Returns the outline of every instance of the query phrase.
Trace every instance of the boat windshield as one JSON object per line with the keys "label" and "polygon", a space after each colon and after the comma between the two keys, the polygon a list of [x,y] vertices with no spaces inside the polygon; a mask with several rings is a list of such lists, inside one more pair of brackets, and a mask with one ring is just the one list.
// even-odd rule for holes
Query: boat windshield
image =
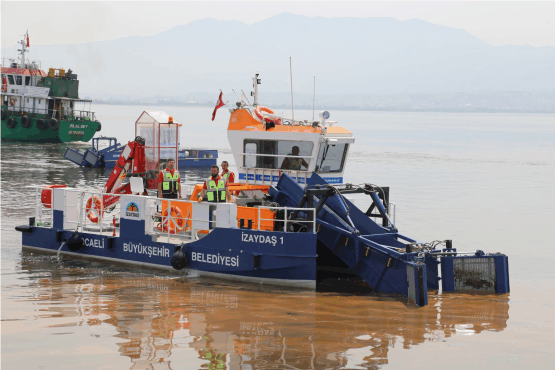
{"label": "boat windshield", "polygon": [[317,160],[316,172],[321,173],[342,172],[344,164],[348,147],[348,143],[323,143],[320,148]]}

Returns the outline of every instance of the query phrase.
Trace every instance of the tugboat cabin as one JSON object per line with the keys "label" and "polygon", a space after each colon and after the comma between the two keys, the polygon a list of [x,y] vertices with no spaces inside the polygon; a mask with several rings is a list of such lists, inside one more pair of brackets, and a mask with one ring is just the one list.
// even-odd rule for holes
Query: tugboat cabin
{"label": "tugboat cabin", "polygon": [[238,108],[230,110],[231,115],[228,128],[228,138],[238,169],[239,181],[259,185],[276,185],[282,173],[286,173],[294,179],[298,184],[307,184],[312,173],[316,172],[329,183],[339,184],[343,182],[343,175],[350,144],[354,143],[354,138],[351,132],[342,127],[332,125],[337,122],[327,120],[329,112],[321,112],[321,121],[294,120],[293,118],[265,112],[260,106],[249,106],[239,102]]}

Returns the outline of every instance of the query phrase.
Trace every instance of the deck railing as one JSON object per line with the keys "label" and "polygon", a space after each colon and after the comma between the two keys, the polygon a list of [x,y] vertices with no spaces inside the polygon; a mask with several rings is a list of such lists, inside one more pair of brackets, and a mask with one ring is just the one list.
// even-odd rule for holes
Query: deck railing
{"label": "deck railing", "polygon": [[27,108],[23,109],[12,107],[14,109],[9,109],[5,110],[7,117],[21,117],[25,115],[32,118],[39,118],[44,115],[67,121],[96,121],[95,112],[89,111],[77,110],[73,110],[72,113],[66,114],[62,114],[58,111],[46,108]]}
{"label": "deck railing", "polygon": [[[200,214],[195,214],[196,201],[181,199],[168,199],[136,195],[118,195],[91,190],[87,190],[68,188],[61,188],[64,197],[62,210],[64,214],[63,225],[63,230],[91,233],[99,235],[114,236],[120,236],[121,210],[120,197],[145,200],[145,227],[144,234],[153,236],[155,240],[174,243],[178,244],[197,240],[208,234],[217,227],[238,228],[238,221],[234,210],[235,204],[225,203],[203,203]],[[262,206],[258,206],[258,227],[254,230],[265,231],[298,232],[314,230],[316,226],[315,215],[315,209]],[[54,189],[50,189],[50,208],[44,204],[41,198],[42,191],[49,188],[37,185],[30,187],[35,189],[35,226],[52,228],[54,221]],[[263,221],[267,224],[281,223],[280,227],[269,229],[260,228]],[[299,210],[301,214],[306,215],[306,219],[290,219],[291,214]],[[263,218],[262,210],[270,210],[273,218]],[[231,217],[222,218],[225,214]],[[221,209],[217,207],[226,207]]]}

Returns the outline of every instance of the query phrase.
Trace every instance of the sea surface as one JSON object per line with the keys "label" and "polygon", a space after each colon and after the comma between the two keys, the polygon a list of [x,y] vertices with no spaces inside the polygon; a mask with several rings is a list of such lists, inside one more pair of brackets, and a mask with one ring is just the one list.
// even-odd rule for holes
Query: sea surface
{"label": "sea surface", "polygon": [[[21,252],[21,236],[13,227],[25,223],[33,213],[35,199],[27,184],[62,184],[101,189],[107,177],[105,169],[83,169],[62,158],[66,147],[85,148],[90,144],[41,144],[1,142],[1,369],[402,369],[554,369],[555,353],[555,116],[538,114],[480,114],[331,111],[331,118],[356,134],[347,164],[345,180],[354,184],[369,183],[391,187],[391,201],[396,203],[396,223],[401,233],[423,242],[452,239],[455,247],[463,251],[503,252],[509,256],[511,293],[503,295],[446,294],[430,291],[428,307],[416,308],[400,298],[354,289],[351,281],[344,279],[321,291],[283,290],[172,274],[119,265]],[[152,110],[164,110],[182,124],[180,139],[182,147],[219,149],[221,160],[229,160],[236,170],[227,140],[226,130],[229,113],[221,109],[212,123],[210,108],[147,107]],[[116,137],[121,143],[134,139],[134,123],[145,107],[97,105],[93,107],[102,123],[102,135]],[[187,183],[193,183],[208,175],[209,169],[180,172]],[[312,119],[312,111],[296,111],[294,116]],[[369,205],[367,199],[351,196],[361,208]]]}

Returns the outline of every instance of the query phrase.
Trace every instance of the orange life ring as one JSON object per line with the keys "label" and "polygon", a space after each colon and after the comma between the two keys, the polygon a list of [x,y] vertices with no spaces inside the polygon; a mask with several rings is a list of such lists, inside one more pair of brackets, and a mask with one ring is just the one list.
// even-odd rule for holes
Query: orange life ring
{"label": "orange life ring", "polygon": [[188,230],[188,226],[185,221],[181,216],[180,210],[176,206],[171,206],[171,217],[178,219],[176,220],[171,219],[168,215],[168,210],[165,211],[161,222],[157,224],[157,228],[159,231],[168,232],[168,223],[169,225],[169,230],[170,234],[175,234],[176,232],[180,232],[184,230],[184,228],[186,232]]}
{"label": "orange life ring", "polygon": [[15,106],[16,100],[16,98],[12,97],[9,98],[9,103],[11,106]]}
{"label": "orange life ring", "polygon": [[[101,199],[97,196],[92,196],[94,197],[89,198],[86,205],[86,210],[87,216],[91,222],[95,223],[99,223],[99,218],[104,215],[104,212],[100,209],[102,209]],[[93,204],[94,201],[94,206]]]}
{"label": "orange life ring", "polygon": [[270,114],[274,114],[274,111],[269,108],[262,106],[258,105],[255,110],[255,114],[259,119],[259,120],[267,122],[272,122],[276,124],[281,124],[281,119],[276,117],[268,117],[263,115],[262,112],[265,112]]}
{"label": "orange life ring", "polygon": [[2,92],[7,92],[7,84],[2,84]]}

